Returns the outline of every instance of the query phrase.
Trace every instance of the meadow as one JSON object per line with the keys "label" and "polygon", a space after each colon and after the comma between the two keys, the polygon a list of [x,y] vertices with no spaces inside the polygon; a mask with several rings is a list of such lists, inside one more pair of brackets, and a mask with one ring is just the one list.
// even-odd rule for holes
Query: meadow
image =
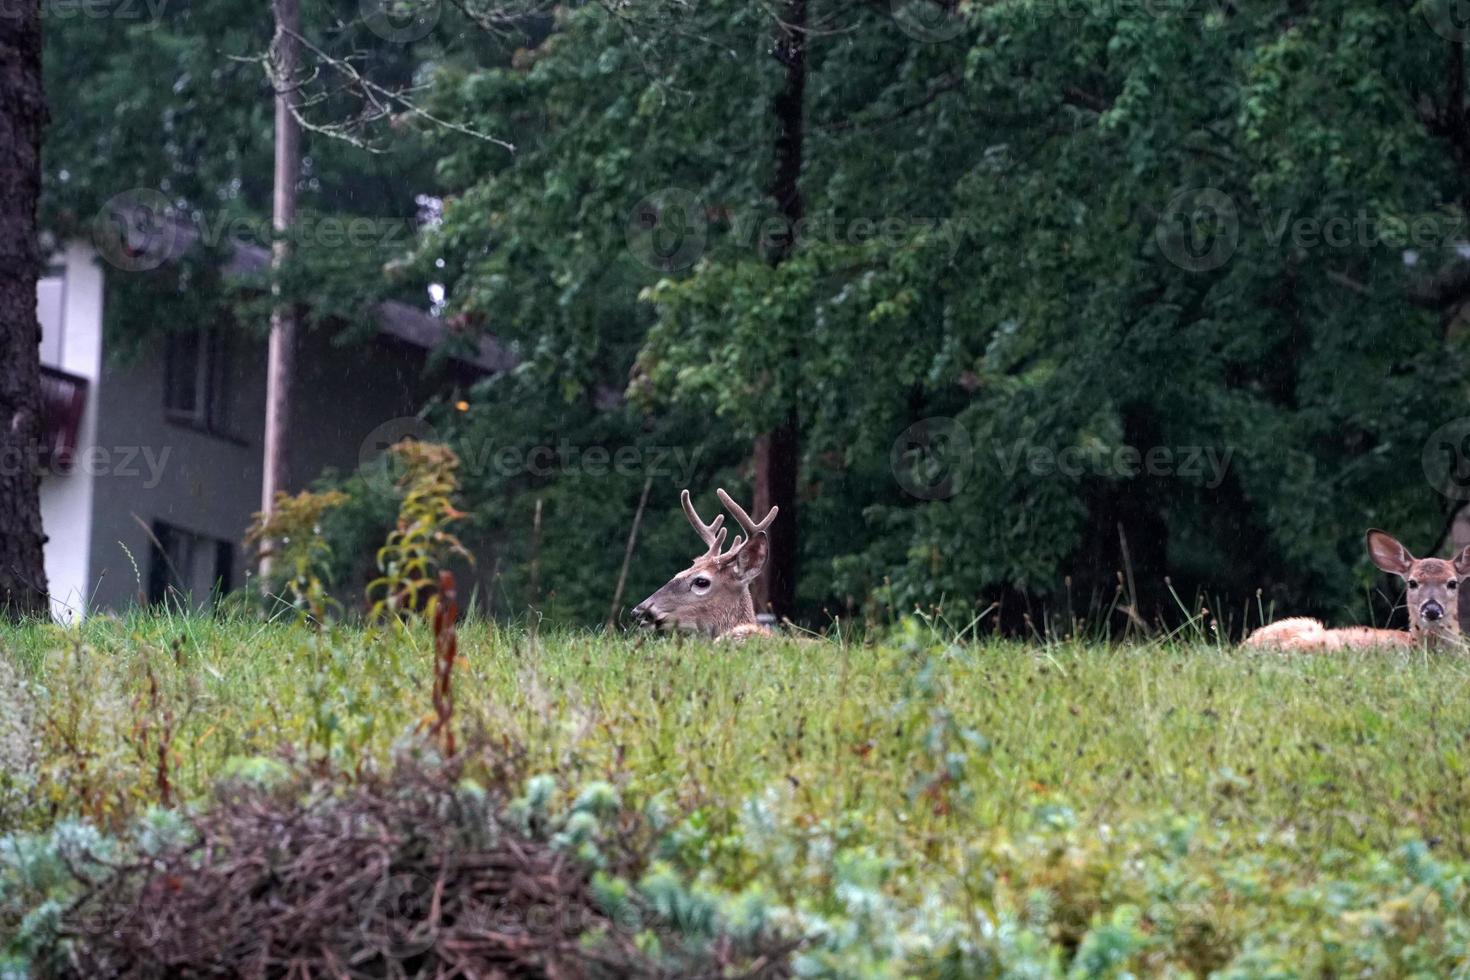
{"label": "meadow", "polygon": [[[1450,655],[1371,653],[1289,658],[1196,641],[1026,644],[967,638],[919,617],[869,640],[761,641],[740,645],[468,623],[460,628],[452,723],[471,775],[499,768],[551,813],[568,811],[595,786],[657,832],[657,877],[672,877],[716,913],[799,939],[790,967],[802,976],[1226,976],[1454,975],[1470,972],[1470,662]],[[129,841],[164,813],[204,808],[221,782],[307,768],[348,784],[408,756],[434,766],[441,744],[423,734],[432,714],[434,639],[426,627],[308,629],[298,624],[141,614],[66,629],[39,624],[0,631],[0,762],[0,930],[17,976],[57,941],[47,933],[72,892],[43,856],[80,832]]]}

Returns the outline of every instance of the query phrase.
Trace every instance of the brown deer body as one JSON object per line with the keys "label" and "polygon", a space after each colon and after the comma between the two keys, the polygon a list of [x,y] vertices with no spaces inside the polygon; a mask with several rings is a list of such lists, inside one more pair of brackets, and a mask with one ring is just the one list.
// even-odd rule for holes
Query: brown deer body
{"label": "brown deer body", "polygon": [[1470,547],[1465,548],[1452,560],[1433,558],[1415,559],[1402,544],[1384,532],[1374,529],[1367,531],[1366,541],[1370,557],[1379,569],[1403,578],[1407,587],[1406,602],[1410,618],[1410,630],[1405,631],[1355,627],[1328,630],[1316,619],[1296,618],[1282,620],[1258,629],[1244,642],[1247,647],[1319,652],[1347,649],[1432,647],[1453,648],[1462,645],[1458,609],[1458,583],[1470,574]]}
{"label": "brown deer body", "polygon": [[758,524],[721,488],[716,494],[743,529],[745,536],[737,536],[728,551],[720,552],[726,535],[723,514],[707,525],[695,511],[688,490],[682,491],[681,500],[685,515],[708,548],[694,563],[633,609],[631,614],[641,626],[666,631],[680,630],[703,632],[722,640],[736,640],[753,635],[770,635],[770,631],[758,623],[749,587],[766,565],[770,548],[767,530],[779,511],[774,506]]}

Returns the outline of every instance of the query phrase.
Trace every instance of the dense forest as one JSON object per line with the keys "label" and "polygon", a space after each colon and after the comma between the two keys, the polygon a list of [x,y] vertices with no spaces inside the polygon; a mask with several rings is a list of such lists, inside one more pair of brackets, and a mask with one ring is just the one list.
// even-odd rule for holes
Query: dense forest
{"label": "dense forest", "polygon": [[[319,328],[353,343],[364,302],[388,295],[437,305],[463,343],[488,332],[513,349],[519,366],[425,407],[425,418],[461,455],[464,506],[495,552],[493,610],[601,623],[640,499],[648,503],[627,592],[636,601],[696,552],[676,501],[684,486],[707,500],[718,484],[781,509],[765,601],[799,621],[885,617],[918,604],[1017,630],[1081,618],[1151,622],[1216,602],[1237,628],[1256,604],[1382,621],[1388,609],[1360,546],[1364,527],[1388,527],[1422,553],[1444,545],[1458,504],[1467,445],[1462,307],[1470,296],[1470,134],[1462,25],[1453,2],[1154,0],[948,0],[489,4],[476,0],[304,4],[306,150],[299,193],[307,221],[361,216],[381,232],[356,242],[302,234],[285,281]],[[171,0],[98,17],[60,3],[43,23],[50,122],[44,145],[43,227],[58,236],[81,234],[118,194],[155,194],[199,228],[268,227],[272,146],[269,7],[243,0]],[[191,261],[113,277],[107,324],[116,339],[228,320],[264,332],[262,295],[218,275],[219,236],[204,234]],[[331,528],[345,556],[388,515],[362,474],[335,476],[356,500]]]}

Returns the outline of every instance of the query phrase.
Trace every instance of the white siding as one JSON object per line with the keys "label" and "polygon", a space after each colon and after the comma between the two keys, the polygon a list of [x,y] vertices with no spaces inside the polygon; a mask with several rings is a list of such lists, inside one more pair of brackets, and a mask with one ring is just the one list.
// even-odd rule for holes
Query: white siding
{"label": "white siding", "polygon": [[52,267],[61,269],[61,276],[49,275],[38,286],[38,311],[42,326],[42,363],[88,380],[86,408],[78,436],[74,466],[70,473],[44,476],[41,488],[42,521],[46,533],[45,560],[54,617],[69,623],[84,614],[90,592],[89,565],[96,480],[88,461],[96,443],[98,399],[102,361],[103,273],[90,249],[76,243],[54,258]]}

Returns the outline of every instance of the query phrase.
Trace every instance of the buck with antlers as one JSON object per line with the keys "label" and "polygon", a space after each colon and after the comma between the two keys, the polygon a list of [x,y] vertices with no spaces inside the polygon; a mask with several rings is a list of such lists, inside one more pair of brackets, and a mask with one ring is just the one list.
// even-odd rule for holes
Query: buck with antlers
{"label": "buck with antlers", "polygon": [[1415,559],[1400,542],[1380,530],[1369,530],[1365,538],[1370,556],[1377,568],[1403,578],[1407,587],[1406,601],[1410,619],[1408,632],[1361,627],[1327,629],[1316,619],[1294,618],[1278,621],[1255,631],[1245,642],[1246,646],[1306,651],[1425,646],[1436,648],[1454,648],[1462,643],[1458,611],[1458,590],[1460,581],[1470,575],[1470,547],[1465,548],[1452,560],[1433,558]]}
{"label": "buck with antlers", "polygon": [[681,493],[682,506],[688,520],[708,548],[687,568],[632,610],[632,617],[643,626],[663,630],[684,630],[704,632],[723,640],[735,640],[754,635],[770,635],[770,631],[758,623],[749,587],[763,570],[771,549],[766,531],[779,513],[776,506],[757,524],[722,488],[716,491],[719,500],[740,525],[745,535],[737,535],[728,551],[721,552],[726,534],[723,514],[706,525],[695,511],[687,488]]}

